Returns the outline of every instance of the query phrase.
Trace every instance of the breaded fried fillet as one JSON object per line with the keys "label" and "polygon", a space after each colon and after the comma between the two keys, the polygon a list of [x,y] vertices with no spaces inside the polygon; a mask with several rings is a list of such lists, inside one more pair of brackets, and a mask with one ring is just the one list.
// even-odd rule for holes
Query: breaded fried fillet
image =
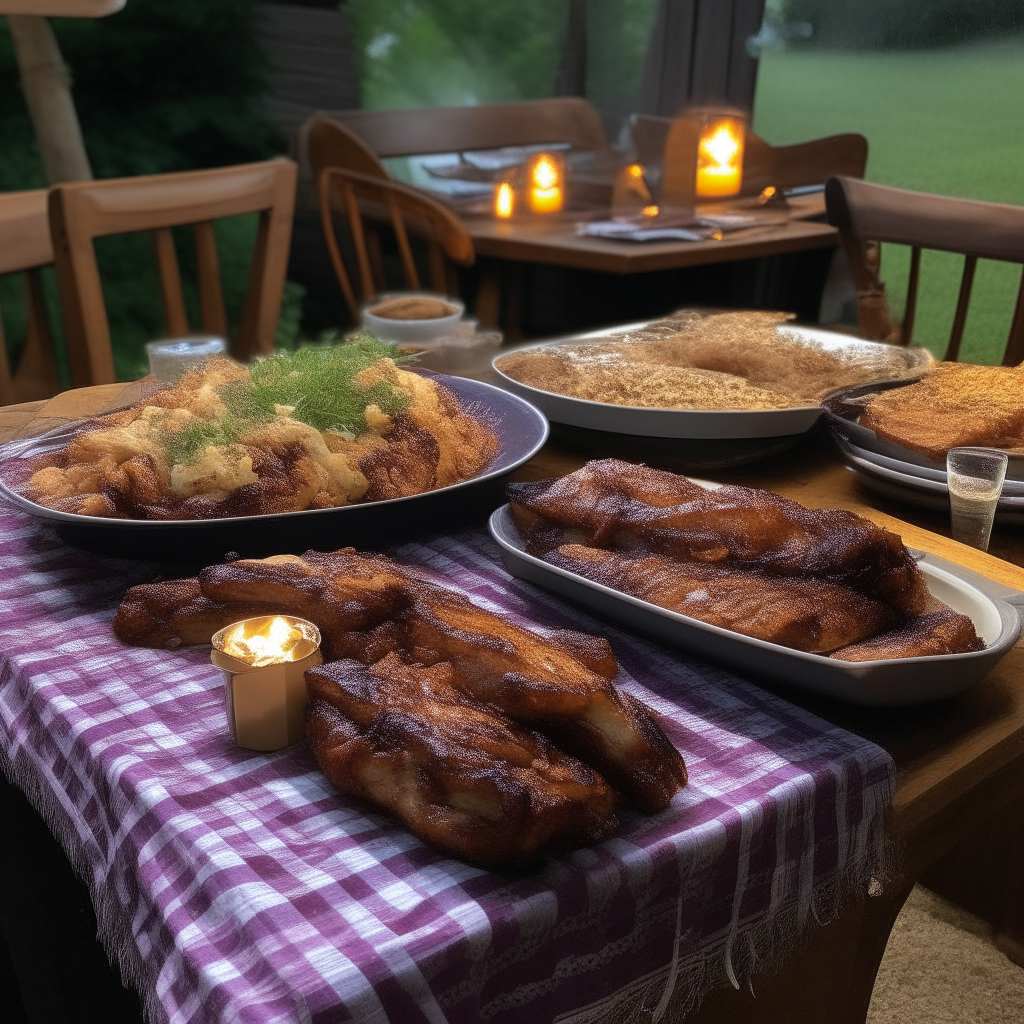
{"label": "breaded fried fillet", "polygon": [[555,480],[508,485],[513,516],[532,553],[542,554],[567,542],[624,552],[645,551],[678,559],[761,571],[768,575],[816,578],[843,584],[871,598],[885,602],[905,616],[922,612],[928,594],[924,577],[898,536],[846,510],[811,510],[769,491],[740,487],[704,488],[679,475],[612,459],[591,462],[576,472]]}
{"label": "breaded fried fillet", "polygon": [[603,585],[670,610],[759,639],[808,652],[823,653],[854,643],[892,626],[899,618],[893,609],[840,584],[815,578],[777,577],[697,562],[681,562],[659,555],[626,555],[569,543],[543,557],[552,564]]}
{"label": "breaded fried fillet", "polygon": [[452,668],[444,663],[428,668],[404,664],[394,653],[368,668],[354,661],[338,661],[306,671],[310,697],[306,713],[307,738],[323,774],[341,793],[365,799],[394,814],[415,836],[447,854],[487,867],[524,864],[553,844],[589,844],[608,836],[616,827],[613,792],[599,774],[493,707],[472,699],[452,683]]}
{"label": "breaded fried fillet", "polygon": [[985,644],[977,635],[972,619],[934,600],[926,612],[893,629],[835,651],[830,656],[839,660],[855,662],[886,659],[942,655],[984,650]]}

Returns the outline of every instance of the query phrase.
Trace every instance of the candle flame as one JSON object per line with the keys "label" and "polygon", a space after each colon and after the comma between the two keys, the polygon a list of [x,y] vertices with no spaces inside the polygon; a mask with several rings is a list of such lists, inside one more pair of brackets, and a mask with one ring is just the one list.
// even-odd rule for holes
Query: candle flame
{"label": "candle flame", "polygon": [[642,212],[643,216],[650,218],[658,217],[659,213],[659,207],[656,205],[648,205],[643,208]]}
{"label": "candle flame", "polygon": [[642,165],[638,163],[635,163],[628,166],[628,172],[631,177],[636,178],[642,178],[644,173],[644,169]]}
{"label": "candle flame", "polygon": [[536,187],[545,190],[553,189],[557,186],[559,177],[557,168],[551,158],[543,154],[536,162],[533,169],[533,182]]}
{"label": "candle flame", "polygon": [[254,667],[260,667],[298,660],[296,646],[305,638],[303,631],[280,616],[275,616],[266,624],[247,636],[248,622],[239,622],[222,637],[221,648],[224,653]]}
{"label": "candle flame", "polygon": [[500,218],[506,219],[511,217],[514,211],[515,201],[515,194],[510,182],[501,182],[496,189],[494,204],[495,215]]}
{"label": "candle flame", "polygon": [[708,137],[701,140],[700,147],[702,153],[720,168],[725,169],[730,167],[740,150],[740,143],[733,128],[727,124],[721,124]]}

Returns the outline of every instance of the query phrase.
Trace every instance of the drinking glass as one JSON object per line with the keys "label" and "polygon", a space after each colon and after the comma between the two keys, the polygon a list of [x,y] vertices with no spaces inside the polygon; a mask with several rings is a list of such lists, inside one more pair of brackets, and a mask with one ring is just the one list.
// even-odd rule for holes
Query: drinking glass
{"label": "drinking glass", "polygon": [[950,449],[947,455],[947,480],[950,504],[952,535],[954,539],[984,551],[988,549],[994,515],[1007,469],[1008,457],[1006,453],[986,448],[961,447]]}
{"label": "drinking glass", "polygon": [[150,364],[150,371],[158,382],[174,382],[189,370],[202,365],[209,357],[227,352],[225,339],[214,336],[196,336],[194,337],[170,339],[146,343],[146,348]]}

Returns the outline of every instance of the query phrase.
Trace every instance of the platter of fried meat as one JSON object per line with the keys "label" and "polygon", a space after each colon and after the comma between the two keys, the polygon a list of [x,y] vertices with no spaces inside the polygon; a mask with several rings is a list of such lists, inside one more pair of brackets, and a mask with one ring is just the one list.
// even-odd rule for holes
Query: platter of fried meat
{"label": "platter of fried meat", "polygon": [[1009,461],[1004,495],[1024,497],[1024,368],[938,362],[928,368],[921,379],[903,385],[850,387],[827,398],[825,404],[829,425],[846,452],[884,469],[939,482],[944,493],[946,453],[953,447],[986,447],[1006,451]]}
{"label": "platter of fried meat", "polygon": [[705,314],[685,310],[664,319],[591,333],[523,348],[499,356],[492,362],[503,386],[534,404],[554,423],[640,436],[704,439],[747,439],[798,435],[810,429],[821,414],[821,400],[832,391],[870,382],[916,377],[933,358],[923,348],[900,348],[790,324],[790,315],[756,310]]}
{"label": "platter of fried meat", "polygon": [[665,808],[687,779],[684,762],[646,705],[612,684],[619,670],[609,643],[600,637],[567,631],[534,632],[478,606],[433,575],[379,555],[363,555],[349,548],[211,565],[195,577],[137,585],[128,591],[115,614],[114,633],[124,643],[163,649],[207,643],[220,628],[254,615],[289,614],[310,620],[321,630],[324,664],[307,670],[306,736],[320,770],[338,791],[389,812],[419,839],[446,854],[489,868],[529,864],[546,851],[595,843],[615,833],[622,807],[652,814]]}
{"label": "platter of fried meat", "polygon": [[402,502],[500,476],[526,460],[544,443],[548,427],[542,416],[525,402],[487,384],[406,369],[392,346],[367,337],[336,347],[309,346],[242,365],[221,356],[123,409],[66,426],[42,437],[5,446],[0,457],[0,488],[17,504],[38,515],[67,522],[114,526],[195,528],[227,521],[348,513],[367,506]]}
{"label": "platter of fried meat", "polygon": [[930,554],[920,557],[906,548],[900,537],[846,510],[813,510],[769,491],[711,484],[609,458],[557,479],[508,485],[510,503],[495,512],[489,525],[509,571],[619,622],[740,672],[866,705],[902,705],[938,700],[964,690],[988,671],[1014,644],[1020,635],[1022,594]]}

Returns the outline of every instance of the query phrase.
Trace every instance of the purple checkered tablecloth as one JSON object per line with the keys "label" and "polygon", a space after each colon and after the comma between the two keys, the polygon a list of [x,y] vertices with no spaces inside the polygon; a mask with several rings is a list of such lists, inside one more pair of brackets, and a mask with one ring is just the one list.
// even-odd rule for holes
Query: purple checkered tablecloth
{"label": "purple checkered tablecloth", "polygon": [[687,760],[691,782],[666,811],[651,817],[627,816],[618,836],[520,874],[493,874],[441,857],[387,818],[334,794],[303,744],[266,756],[236,749],[227,738],[221,679],[204,648],[160,651],[123,647],[111,634],[112,613],[126,586],[151,578],[155,567],[90,555],[64,546],[51,529],[0,504],[0,765],[43,814],[93,895],[103,944],[141,994],[148,1019],[156,1022],[518,1022],[677,1019],[711,986],[741,980],[788,950],[812,921],[832,915],[844,899],[861,892],[883,857],[882,817],[894,789],[894,767],[886,752],[747,682],[592,620],[560,601],[507,575],[483,530],[402,546],[396,556],[431,567],[477,602],[527,625],[586,629],[609,637],[622,666],[619,685],[647,701]]}

